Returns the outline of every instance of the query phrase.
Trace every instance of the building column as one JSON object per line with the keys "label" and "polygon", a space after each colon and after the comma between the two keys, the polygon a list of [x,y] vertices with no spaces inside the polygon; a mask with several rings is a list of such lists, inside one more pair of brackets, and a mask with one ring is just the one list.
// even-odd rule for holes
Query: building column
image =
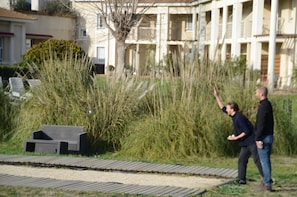
{"label": "building column", "polygon": [[135,74],[139,75],[140,73],[139,74],[140,66],[140,45],[138,44],[136,44],[135,55],[135,67],[134,69],[136,70],[133,70],[133,75],[137,75]]}
{"label": "building column", "polygon": [[223,11],[222,28],[222,35],[223,41],[222,39],[221,55],[221,59],[223,63],[226,59],[226,43],[225,41],[227,32],[227,28],[228,12],[228,8],[226,4],[225,3],[223,7]]}
{"label": "building column", "polygon": [[197,14],[195,9],[193,9],[192,14],[192,40],[195,41],[197,37],[197,24],[196,26],[197,22]]}
{"label": "building column", "polygon": [[202,61],[204,56],[204,48],[205,34],[206,19],[206,15],[205,11],[202,11],[202,7],[203,6],[199,5],[198,12],[198,36],[197,40],[198,44],[198,52],[200,60]]}
{"label": "building column", "polygon": [[162,62],[164,58],[167,54],[168,48],[167,44],[169,27],[169,20],[168,7],[166,8],[159,8],[159,10],[157,16],[157,22],[156,27],[157,25],[156,36],[156,49],[155,60],[156,64],[160,63],[161,60]]}
{"label": "building column", "polygon": [[243,6],[242,3],[238,2],[240,1],[238,0],[233,4],[233,9],[232,30],[232,37],[231,54],[231,58],[235,57],[239,57],[240,55],[240,44],[238,41],[239,38],[242,30],[241,26],[242,14],[242,10]]}
{"label": "building column", "polygon": [[161,14],[162,13],[158,12],[156,22],[156,46],[155,59],[155,63],[158,64],[160,60],[160,44],[161,28]]}
{"label": "building column", "polygon": [[261,68],[261,55],[262,45],[259,41],[258,43],[256,36],[262,34],[263,20],[264,4],[264,0],[256,0],[258,1],[253,1],[252,21],[252,32],[251,41],[250,60],[250,64],[248,65],[250,69],[255,69],[260,70]]}
{"label": "building column", "polygon": [[212,60],[216,60],[217,58],[217,51],[218,37],[218,33],[219,27],[218,29],[219,19],[219,10],[216,6],[216,1],[212,1],[211,18],[211,36],[210,53],[210,59]]}
{"label": "building column", "polygon": [[278,0],[271,0],[271,10],[270,27],[269,46],[268,67],[268,78],[267,76],[268,82],[268,87],[269,89],[273,89],[274,85],[274,73],[275,61],[276,43],[276,29],[278,14]]}
{"label": "building column", "polygon": [[166,7],[166,10],[163,11],[166,12],[162,15],[162,19],[161,39],[161,58],[163,61],[164,63],[164,57],[166,57],[168,53],[168,43],[167,43],[169,35],[169,28],[170,20],[169,13],[169,9],[170,8]]}
{"label": "building column", "polygon": [[[14,59],[13,56],[15,48],[14,45],[15,47],[15,40],[14,36],[10,36],[9,39],[9,52],[8,56],[9,54],[8,60],[8,64],[12,64],[14,63],[13,60]],[[13,26],[11,22],[10,24],[9,28],[9,32],[14,32]]]}
{"label": "building column", "polygon": [[39,0],[31,0],[31,10],[36,11],[40,11],[41,5],[41,1]]}
{"label": "building column", "polygon": [[25,24],[22,24],[21,27],[21,39],[23,42],[21,44],[21,55],[20,59],[21,61],[23,56],[26,52],[26,28]]}
{"label": "building column", "polygon": [[192,42],[193,40],[192,44],[191,55],[191,59],[193,59],[196,53],[196,48],[197,32],[197,13],[196,8],[193,8],[192,11]]}

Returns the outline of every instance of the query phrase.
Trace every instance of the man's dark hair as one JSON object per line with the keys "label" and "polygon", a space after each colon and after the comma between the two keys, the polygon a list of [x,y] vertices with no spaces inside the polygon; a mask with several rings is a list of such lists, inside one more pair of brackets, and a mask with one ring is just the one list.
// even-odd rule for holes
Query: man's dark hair
{"label": "man's dark hair", "polygon": [[240,111],[239,110],[238,104],[236,102],[230,101],[232,102],[228,102],[227,105],[229,105],[231,109],[232,109],[236,112]]}

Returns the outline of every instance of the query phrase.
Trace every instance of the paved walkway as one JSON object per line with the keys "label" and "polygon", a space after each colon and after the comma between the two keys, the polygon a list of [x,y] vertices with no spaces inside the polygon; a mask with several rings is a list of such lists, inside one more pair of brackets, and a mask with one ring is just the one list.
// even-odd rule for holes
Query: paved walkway
{"label": "paved walkway", "polygon": [[[95,158],[79,157],[55,156],[35,156],[13,155],[6,155],[0,154],[0,164],[19,165],[29,165],[43,167],[56,167],[105,171],[116,171],[134,173],[156,173],[169,174],[192,175],[206,176],[224,178],[229,181],[233,179],[237,176],[237,170],[231,169],[188,166],[169,164],[156,164],[145,162],[136,162],[112,160],[104,160]],[[40,178],[25,176],[18,176],[2,173],[0,176],[0,185],[19,185],[33,187],[46,187],[63,189],[87,191],[94,191],[116,193],[141,194],[155,196],[192,196],[200,194],[204,192],[204,189],[178,187],[170,186],[152,186],[129,184],[123,184],[116,182],[94,182],[71,180],[60,180],[48,178]]]}

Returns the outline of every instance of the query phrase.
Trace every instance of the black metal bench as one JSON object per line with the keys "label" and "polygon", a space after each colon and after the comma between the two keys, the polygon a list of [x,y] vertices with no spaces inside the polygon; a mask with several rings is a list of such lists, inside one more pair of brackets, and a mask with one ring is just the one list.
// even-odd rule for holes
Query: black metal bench
{"label": "black metal bench", "polygon": [[32,132],[31,139],[25,140],[24,145],[24,152],[38,152],[42,153],[63,154],[86,154],[87,150],[87,134],[84,130],[84,126],[76,126],[54,125],[42,125],[41,130],[36,131]]}

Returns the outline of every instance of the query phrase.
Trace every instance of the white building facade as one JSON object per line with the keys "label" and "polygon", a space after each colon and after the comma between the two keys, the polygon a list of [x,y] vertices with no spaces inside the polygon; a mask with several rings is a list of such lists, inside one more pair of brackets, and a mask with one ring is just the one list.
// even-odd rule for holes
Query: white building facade
{"label": "white building facade", "polygon": [[[279,87],[286,87],[290,85],[293,72],[297,62],[296,42],[297,38],[297,4],[296,0],[213,0],[156,0],[153,6],[147,10],[140,24],[132,29],[127,40],[126,63],[136,74],[144,75],[155,66],[161,65],[164,60],[173,54],[177,54],[179,58],[186,60],[198,53],[201,58],[224,61],[231,58],[240,57],[245,58],[249,68],[260,70],[262,82],[268,79],[275,81],[277,78]],[[102,22],[99,12],[89,3],[97,1],[73,0],[73,7],[79,14],[77,26],[77,41],[93,59],[95,63],[102,66],[101,73],[107,73],[109,65],[115,65],[117,57],[116,52],[116,42],[109,31]],[[139,7],[147,6],[140,1]]]}

